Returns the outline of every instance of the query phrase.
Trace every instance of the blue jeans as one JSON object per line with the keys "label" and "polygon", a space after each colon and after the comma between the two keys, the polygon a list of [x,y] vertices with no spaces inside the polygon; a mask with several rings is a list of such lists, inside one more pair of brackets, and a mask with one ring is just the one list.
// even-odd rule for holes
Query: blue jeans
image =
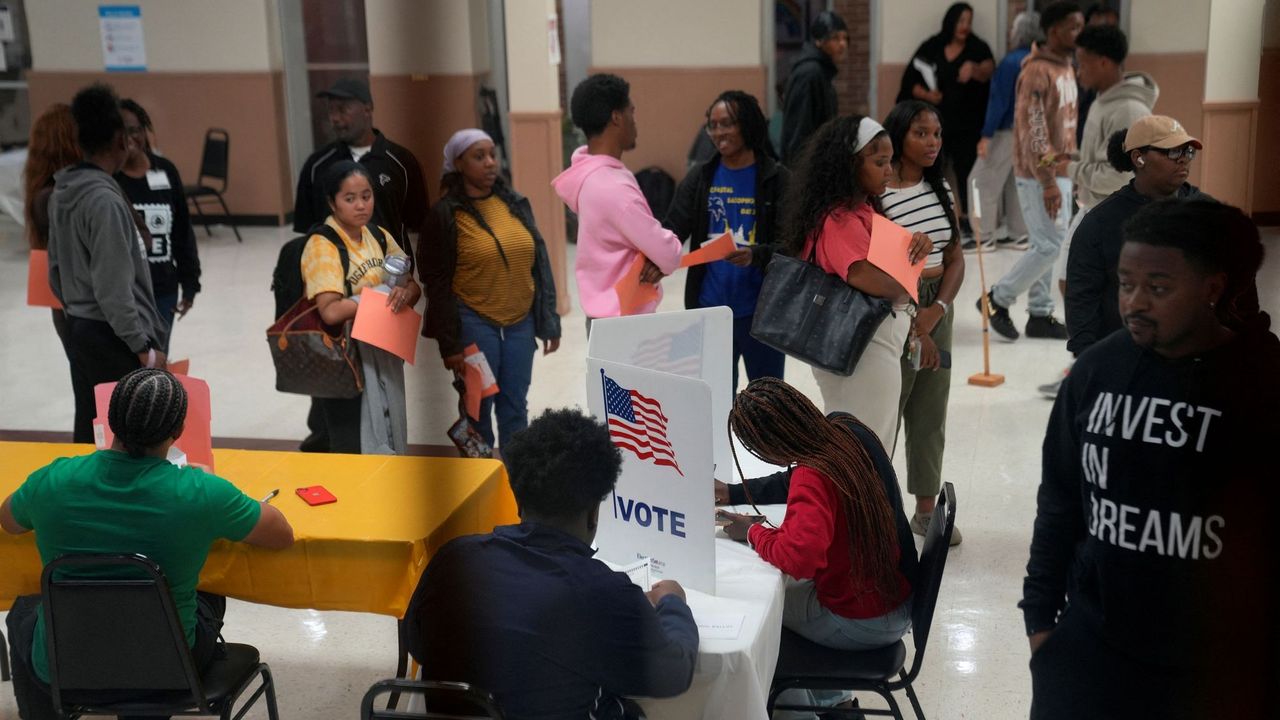
{"label": "blue jeans", "polygon": [[[897,608],[879,617],[862,619],[845,618],[820,605],[813,581],[786,577],[783,614],[783,626],[813,642],[826,647],[855,651],[870,650],[891,645],[901,639],[911,627],[911,599],[906,600]],[[842,700],[845,693],[841,691],[805,690],[786,690],[778,696],[777,705],[785,704],[834,706]],[[800,711],[775,711],[772,720],[795,720],[816,718],[816,714]]]}
{"label": "blue jeans", "polygon": [[156,295],[155,299],[160,319],[164,322],[167,331],[165,337],[165,345],[161,350],[167,354],[169,349],[169,341],[174,323],[176,310],[179,299],[178,291],[174,291],[172,294]]}
{"label": "blue jeans", "polygon": [[499,393],[482,400],[477,428],[490,447],[497,447],[491,417],[496,406],[498,437],[504,443],[515,433],[528,426],[527,394],[531,381],[533,361],[537,346],[532,315],[504,328],[491,323],[464,304],[458,303],[463,345],[474,343],[485,356],[497,381]]}
{"label": "blue jeans", "polygon": [[1032,316],[1042,317],[1051,315],[1054,309],[1054,300],[1051,291],[1053,269],[1071,222],[1072,181],[1058,176],[1056,180],[1062,196],[1062,206],[1056,218],[1050,218],[1043,204],[1043,189],[1037,180],[1018,177],[1016,183],[1021,210],[1029,233],[1029,249],[1017,262],[991,289],[995,303],[1008,309],[1023,292],[1028,292],[1028,309]]}
{"label": "blue jeans", "polygon": [[753,316],[733,318],[733,338],[732,357],[733,367],[732,386],[735,392],[738,387],[739,361],[740,357],[745,364],[749,381],[764,377],[783,378],[785,359],[785,355],[751,336],[750,332]]}

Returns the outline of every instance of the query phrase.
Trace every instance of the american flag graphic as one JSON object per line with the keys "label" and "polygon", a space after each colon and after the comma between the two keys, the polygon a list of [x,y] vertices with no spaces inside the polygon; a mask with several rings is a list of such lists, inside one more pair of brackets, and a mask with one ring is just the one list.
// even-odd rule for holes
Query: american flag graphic
{"label": "american flag graphic", "polygon": [[639,459],[652,461],[655,465],[672,467],[683,477],[675,458],[674,451],[667,438],[667,418],[663,413],[659,402],[643,395],[637,391],[624,388],[607,376],[602,368],[601,373],[603,382],[607,422],[612,440],[617,447],[633,452]]}
{"label": "american flag graphic", "polygon": [[638,348],[633,358],[633,364],[639,367],[689,377],[696,377],[701,374],[702,366],[703,333],[705,321],[700,321],[682,330],[663,334]]}

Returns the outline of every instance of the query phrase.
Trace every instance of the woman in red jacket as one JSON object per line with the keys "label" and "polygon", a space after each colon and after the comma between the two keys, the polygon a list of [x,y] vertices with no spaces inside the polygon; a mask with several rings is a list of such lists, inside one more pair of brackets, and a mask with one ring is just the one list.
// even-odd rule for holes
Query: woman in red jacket
{"label": "woman in red jacket", "polygon": [[[746,516],[737,516],[726,530],[733,539],[746,539],[760,556],[788,575],[782,625],[818,644],[838,649],[868,650],[896,643],[910,628],[912,582],[918,559],[893,467],[876,434],[849,414],[840,413],[828,418],[803,394],[778,379],[764,378],[752,382],[737,396],[729,417],[730,427],[748,451],[770,464],[792,467],[785,519],[779,528],[771,528]],[[779,703],[835,705],[841,692],[780,696]]]}

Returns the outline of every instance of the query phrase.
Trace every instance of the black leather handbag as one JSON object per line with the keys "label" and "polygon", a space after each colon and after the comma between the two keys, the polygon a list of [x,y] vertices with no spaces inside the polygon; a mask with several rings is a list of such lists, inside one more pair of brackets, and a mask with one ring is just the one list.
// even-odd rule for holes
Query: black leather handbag
{"label": "black leather handbag", "polygon": [[828,273],[813,262],[816,251],[816,243],[808,261],[775,253],[764,276],[751,329],[751,335],[762,342],[792,357],[842,376],[851,376],[867,346],[885,318],[892,312],[892,303],[886,299],[871,296],[849,285],[844,278]]}

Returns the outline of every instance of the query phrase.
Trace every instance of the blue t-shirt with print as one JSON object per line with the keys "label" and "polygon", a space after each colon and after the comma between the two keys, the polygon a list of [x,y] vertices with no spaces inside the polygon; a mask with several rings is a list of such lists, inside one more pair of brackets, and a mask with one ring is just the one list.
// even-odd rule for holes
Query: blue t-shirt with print
{"label": "blue t-shirt with print", "polygon": [[[757,168],[755,164],[739,169],[730,169],[721,164],[714,174],[708,197],[709,215],[708,240],[714,240],[727,231],[733,234],[737,248],[755,247],[756,202],[754,198]],[[755,267],[738,267],[721,260],[709,264],[699,293],[699,304],[704,307],[729,306],[735,318],[753,316],[764,275]]]}

